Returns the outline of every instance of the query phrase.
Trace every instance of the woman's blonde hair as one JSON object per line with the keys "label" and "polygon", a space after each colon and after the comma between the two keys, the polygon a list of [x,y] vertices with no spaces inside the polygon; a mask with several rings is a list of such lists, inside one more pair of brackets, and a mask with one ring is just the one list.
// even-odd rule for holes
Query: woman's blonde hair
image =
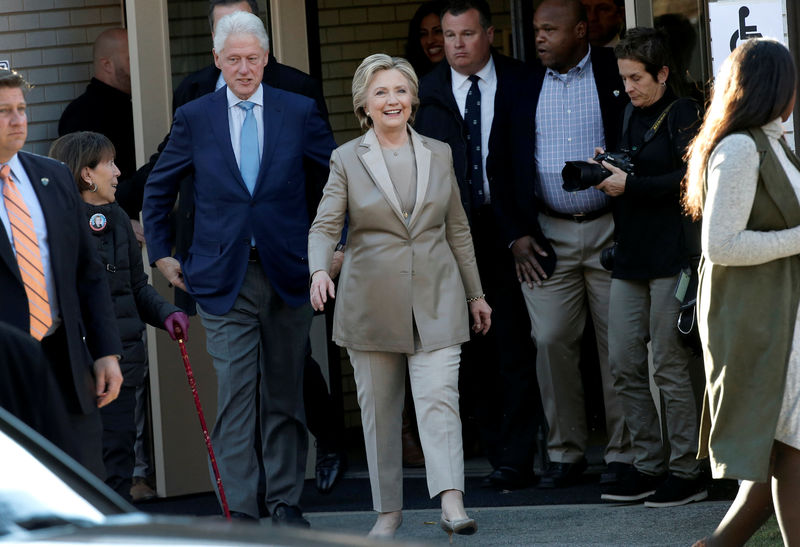
{"label": "woman's blonde hair", "polygon": [[689,147],[687,173],[684,179],[683,207],[695,219],[700,218],[706,197],[706,187],[705,176],[708,159],[716,146],[725,137],[736,132],[760,127],[782,115],[787,109],[795,96],[796,84],[796,74],[794,62],[788,49],[780,43],[771,39],[761,38],[747,40],[733,51],[725,61],[713,86],[712,98],[703,124]]}
{"label": "woman's blonde hair", "polygon": [[371,55],[365,58],[355,72],[352,83],[352,92],[354,112],[363,130],[368,130],[373,124],[365,109],[367,98],[368,88],[375,74],[381,71],[394,69],[399,71],[404,76],[408,82],[411,95],[411,105],[412,109],[409,124],[413,121],[419,105],[418,90],[418,78],[412,66],[406,59],[399,57],[394,57],[380,53]]}

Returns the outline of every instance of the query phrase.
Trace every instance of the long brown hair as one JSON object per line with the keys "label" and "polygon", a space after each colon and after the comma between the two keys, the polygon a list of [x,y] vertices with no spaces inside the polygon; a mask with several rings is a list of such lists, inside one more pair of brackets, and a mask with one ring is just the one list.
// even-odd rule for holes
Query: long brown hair
{"label": "long brown hair", "polygon": [[725,61],[714,84],[711,102],[703,124],[689,147],[687,173],[684,179],[684,192],[683,201],[685,209],[695,220],[701,216],[706,194],[705,174],[708,160],[715,147],[725,137],[738,131],[760,127],[782,115],[790,105],[794,97],[797,80],[794,62],[788,49],[776,40],[760,38],[747,40],[733,51]]}

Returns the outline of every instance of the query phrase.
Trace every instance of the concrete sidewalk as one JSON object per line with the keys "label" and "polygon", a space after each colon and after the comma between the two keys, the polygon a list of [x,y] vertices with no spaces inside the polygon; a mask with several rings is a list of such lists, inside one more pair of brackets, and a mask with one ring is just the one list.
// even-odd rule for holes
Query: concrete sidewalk
{"label": "concrete sidewalk", "polygon": [[[572,505],[483,508],[468,508],[468,514],[478,522],[479,530],[474,536],[454,536],[452,544],[462,546],[478,546],[509,545],[518,546],[541,545],[590,546],[689,546],[714,530],[729,507],[730,501],[693,503],[682,507],[659,509],[646,508],[642,505]],[[404,522],[396,536],[396,540],[435,545],[447,545],[447,536],[438,526],[440,513],[436,510],[404,511]],[[376,516],[375,512],[330,512],[326,513],[305,513],[313,529],[366,534],[374,522]]]}

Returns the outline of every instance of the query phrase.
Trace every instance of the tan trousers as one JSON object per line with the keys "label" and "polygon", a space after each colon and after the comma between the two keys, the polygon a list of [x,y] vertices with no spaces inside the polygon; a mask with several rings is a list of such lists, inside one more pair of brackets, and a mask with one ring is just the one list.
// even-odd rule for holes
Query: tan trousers
{"label": "tan trousers", "polygon": [[611,276],[599,263],[602,249],[612,246],[613,220],[610,213],[597,219],[580,223],[539,214],[539,224],[557,254],[557,266],[551,277],[532,289],[523,282],[522,289],[532,324],[532,335],[537,347],[536,369],[544,411],[549,426],[548,453],[551,461],[573,463],[584,457],[588,438],[583,390],[579,368],[581,340],[585,325],[587,309],[591,314],[595,326],[605,409],[608,441],[604,461],[631,463],[633,456],[630,450],[630,435],[626,426],[622,406],[616,394],[608,360],[608,306]]}
{"label": "tan trousers", "polygon": [[460,344],[434,351],[411,354],[360,351],[347,348],[355,374],[358,401],[360,405],[374,510],[381,512],[402,510],[403,484],[401,434],[405,387],[405,371],[407,363],[416,413],[421,445],[424,453],[428,488],[431,498],[448,489],[464,490],[464,470],[461,422],[459,414],[458,374],[460,357]]}

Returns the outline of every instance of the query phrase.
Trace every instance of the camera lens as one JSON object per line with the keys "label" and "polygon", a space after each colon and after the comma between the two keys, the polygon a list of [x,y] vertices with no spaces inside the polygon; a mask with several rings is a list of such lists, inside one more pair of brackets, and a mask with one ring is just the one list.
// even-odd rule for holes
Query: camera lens
{"label": "camera lens", "polygon": [[598,184],[608,177],[611,173],[600,165],[582,161],[567,161],[562,171],[562,177],[563,181],[562,188],[566,191],[573,192],[587,189]]}

